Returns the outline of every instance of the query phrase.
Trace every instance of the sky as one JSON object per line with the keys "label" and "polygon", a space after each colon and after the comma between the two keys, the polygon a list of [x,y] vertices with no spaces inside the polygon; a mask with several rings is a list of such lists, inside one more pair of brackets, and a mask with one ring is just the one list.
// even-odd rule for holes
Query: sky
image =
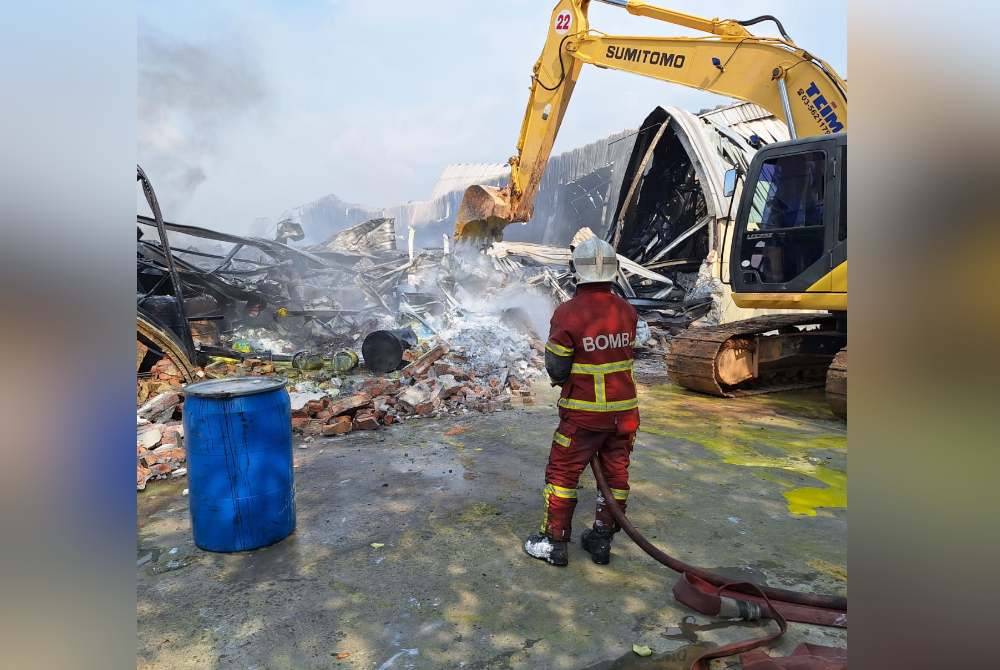
{"label": "sky", "polygon": [[[138,160],[151,178],[167,220],[242,233],[259,217],[273,220],[285,210],[330,194],[372,209],[428,198],[440,171],[450,163],[503,163],[513,154],[528,93],[530,71],[543,45],[554,0],[425,0],[241,0],[144,2],[139,4],[138,59]],[[694,111],[728,101],[711,94],[623,73],[586,67],[581,74],[553,152],[558,153],[637,125],[657,105],[673,105]],[[703,16],[745,19],[768,13],[777,16],[796,43],[828,61],[842,76],[847,77],[846,0],[810,3],[793,0],[729,0],[722,2],[666,0],[660,5]],[[590,26],[609,34],[680,36],[693,33],[685,29],[630,15],[619,8],[592,2]],[[753,26],[755,34],[777,34],[772,23]]]}

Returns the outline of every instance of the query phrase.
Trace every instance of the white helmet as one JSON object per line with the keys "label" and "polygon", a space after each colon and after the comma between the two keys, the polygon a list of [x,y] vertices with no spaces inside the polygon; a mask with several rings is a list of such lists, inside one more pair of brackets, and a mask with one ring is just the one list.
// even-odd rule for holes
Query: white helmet
{"label": "white helmet", "polygon": [[577,278],[577,284],[608,282],[614,281],[617,275],[619,266],[615,249],[607,242],[594,236],[582,241],[574,247],[572,254],[571,267]]}

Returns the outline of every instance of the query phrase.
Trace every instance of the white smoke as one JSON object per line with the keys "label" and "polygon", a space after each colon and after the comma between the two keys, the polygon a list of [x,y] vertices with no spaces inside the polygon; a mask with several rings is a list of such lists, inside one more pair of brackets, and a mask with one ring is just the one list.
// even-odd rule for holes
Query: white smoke
{"label": "white smoke", "polygon": [[232,40],[198,44],[176,39],[140,23],[138,37],[138,159],[153,183],[167,219],[177,219],[179,211],[190,199],[201,184],[210,177],[211,160],[223,155],[231,142],[240,141],[232,131],[233,125],[244,117],[265,108],[268,101],[268,90],[257,63]]}

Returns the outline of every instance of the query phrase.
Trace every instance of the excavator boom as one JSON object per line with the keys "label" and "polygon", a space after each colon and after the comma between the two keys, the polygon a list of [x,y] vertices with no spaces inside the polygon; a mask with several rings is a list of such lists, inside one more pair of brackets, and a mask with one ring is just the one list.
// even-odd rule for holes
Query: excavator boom
{"label": "excavator boom", "polygon": [[[499,239],[506,224],[530,220],[533,202],[560,126],[582,68],[585,64],[628,72],[756,103],[787,122],[793,137],[827,134],[847,129],[846,85],[830,66],[794,44],[774,17],[759,17],[746,22],[702,18],[634,0],[599,0],[625,9],[630,13],[704,32],[704,37],[647,37],[606,35],[589,27],[587,12],[591,0],[561,0],[553,10],[545,45],[533,69],[531,90],[517,145],[517,154],[510,159],[511,181],[505,188],[471,186],[466,192],[457,214],[455,240],[483,238]],[[774,19],[783,37],[754,37],[744,25]]]}
{"label": "excavator boom", "polygon": [[[733,247],[730,251],[730,284],[737,307],[795,310],[797,314],[768,315],[712,327],[693,328],[675,336],[666,362],[671,377],[683,386],[710,394],[729,396],[821,383],[825,375],[833,409],[842,414],[846,408],[846,311],[847,307],[846,146],[847,111],[846,84],[827,63],[797,46],[775,17],[763,16],[744,21],[693,16],[635,0],[599,0],[637,15],[704,33],[693,37],[612,36],[590,28],[587,13],[591,0],[560,0],[552,12],[545,45],[533,69],[531,89],[511,167],[510,183],[502,188],[472,186],[467,190],[457,213],[455,240],[500,239],[507,224],[531,219],[532,205],[564,115],[584,64],[627,72],[755,103],[786,122],[793,142],[772,144],[757,153],[746,175],[741,204],[732,223]],[[781,37],[754,36],[747,27],[773,20]]]}

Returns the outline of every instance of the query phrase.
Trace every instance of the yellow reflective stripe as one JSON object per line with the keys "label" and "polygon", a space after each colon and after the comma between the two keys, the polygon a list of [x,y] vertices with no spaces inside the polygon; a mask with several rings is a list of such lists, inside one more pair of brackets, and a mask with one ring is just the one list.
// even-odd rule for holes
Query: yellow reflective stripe
{"label": "yellow reflective stripe", "polygon": [[546,493],[565,499],[577,499],[577,491],[574,489],[563,487],[549,483],[547,483],[545,487]]}
{"label": "yellow reflective stripe", "polygon": [[638,408],[638,399],[634,398],[626,400],[607,402],[595,402],[566,398],[560,398],[558,402],[558,406],[568,409],[574,409],[586,411],[605,412],[621,411]]}
{"label": "yellow reflective stripe", "polygon": [[547,533],[548,527],[550,499],[550,493],[547,486],[543,490],[543,498],[544,502],[543,509],[543,516],[540,528],[540,533]]}
{"label": "yellow reflective stripe", "polygon": [[616,489],[612,488],[610,489],[615,500],[623,501],[627,500],[629,494],[629,490]]}
{"label": "yellow reflective stripe", "polygon": [[569,447],[571,444],[571,439],[557,431],[554,434],[553,441],[561,446],[565,447]]}
{"label": "yellow reflective stripe", "polygon": [[574,349],[565,347],[549,339],[545,346],[546,350],[560,357],[568,357],[574,355]]}
{"label": "yellow reflective stripe", "polygon": [[571,373],[580,374],[607,374],[617,372],[630,371],[633,366],[633,359],[624,360],[601,364],[592,364],[574,363],[571,368]]}
{"label": "yellow reflective stripe", "polygon": [[[633,359],[624,360],[601,364],[592,364],[574,363],[571,368],[571,374],[586,374],[594,376],[595,403],[602,405],[607,404],[605,379],[605,375],[617,372],[629,372],[630,378],[633,365]],[[596,411],[615,411],[613,410],[593,410]]]}
{"label": "yellow reflective stripe", "polygon": [[627,359],[610,363],[598,364],[590,364],[574,363],[571,367],[571,374],[588,374],[594,376],[594,387],[595,401],[591,401],[563,398],[558,401],[558,405],[563,408],[599,412],[622,411],[638,407],[638,399],[633,399],[607,402],[605,375],[617,372],[629,372],[630,378],[632,377],[633,359]]}

